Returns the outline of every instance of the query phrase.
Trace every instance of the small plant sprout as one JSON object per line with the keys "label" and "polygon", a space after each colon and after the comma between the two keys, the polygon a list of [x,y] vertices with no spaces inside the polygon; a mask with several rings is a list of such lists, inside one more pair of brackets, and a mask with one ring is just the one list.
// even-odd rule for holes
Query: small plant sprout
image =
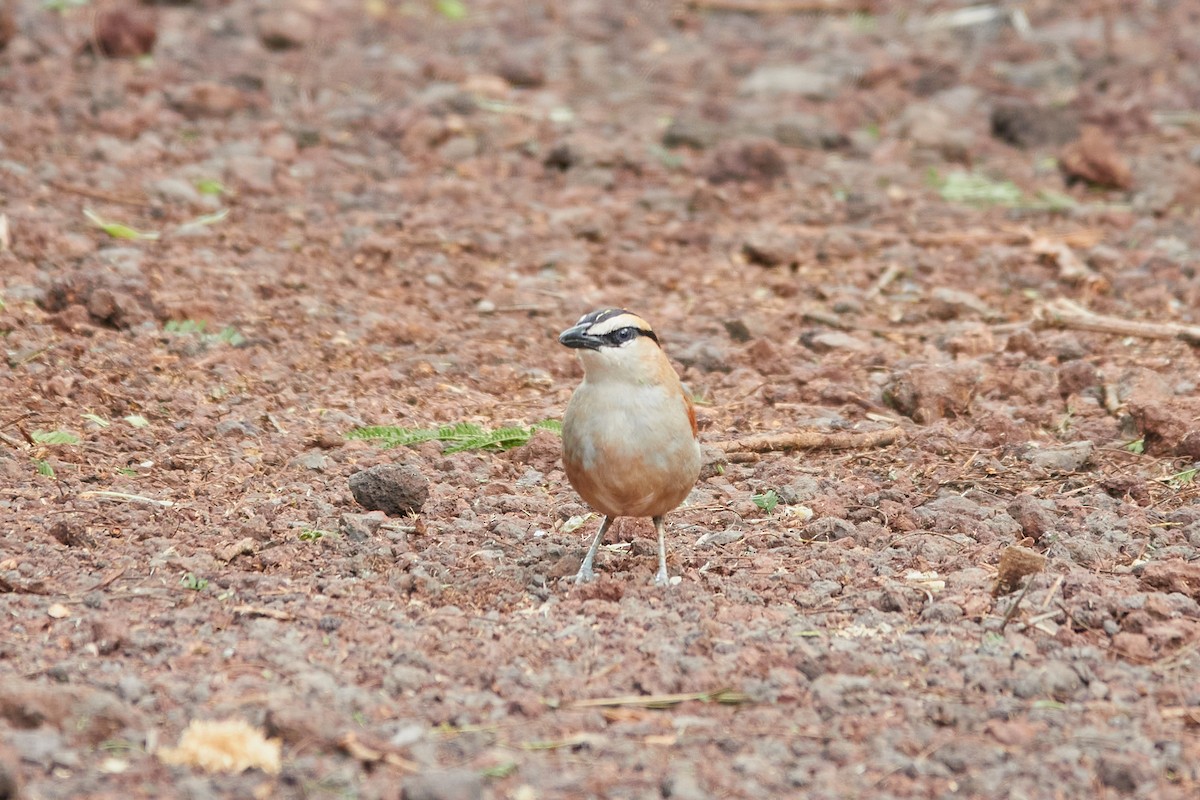
{"label": "small plant sprout", "polygon": [[768,490],[764,493],[752,495],[751,500],[754,504],[767,514],[771,514],[778,504],[779,500],[777,493],[773,490]]}
{"label": "small plant sprout", "polygon": [[187,572],[181,579],[180,583],[182,587],[188,590],[199,592],[207,588],[209,581],[206,579],[198,577],[193,572]]}

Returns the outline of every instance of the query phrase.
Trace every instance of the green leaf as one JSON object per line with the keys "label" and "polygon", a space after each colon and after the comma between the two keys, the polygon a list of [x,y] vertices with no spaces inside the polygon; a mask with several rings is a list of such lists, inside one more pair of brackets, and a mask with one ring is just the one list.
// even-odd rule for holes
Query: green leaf
{"label": "green leaf", "polygon": [[81,442],[80,438],[74,434],[67,431],[58,430],[50,431],[35,430],[31,434],[31,438],[36,442],[40,444],[55,445],[75,445]]}
{"label": "green leaf", "polygon": [[92,422],[102,428],[110,427],[111,423],[102,417],[93,413],[85,413],[81,415],[84,419]]}
{"label": "green leaf", "polygon": [[226,207],[213,213],[197,217],[184,223],[179,226],[179,230],[185,230],[214,225],[222,221],[227,218],[230,212]]}
{"label": "green leaf", "polygon": [[150,423],[147,419],[140,415],[134,414],[123,417],[125,421],[135,428],[141,428],[148,427]]}
{"label": "green leaf", "polygon": [[512,774],[517,770],[518,766],[515,761],[508,761],[483,769],[482,772],[483,777],[501,779],[507,777]]}
{"label": "green leaf", "polygon": [[245,343],[246,339],[237,329],[232,326],[226,326],[217,334],[217,338],[233,347],[237,347]]}
{"label": "green leaf", "polygon": [[195,182],[196,188],[202,195],[216,196],[225,192],[226,188],[219,180],[213,179],[201,179]]}
{"label": "green leaf", "polygon": [[983,175],[961,171],[954,171],[940,181],[939,191],[943,199],[952,202],[958,202],[975,205],[995,205],[1014,206],[1022,203],[1025,197],[1020,189],[1010,181],[995,181]]}
{"label": "green leaf", "polygon": [[468,13],[465,3],[460,0],[435,0],[435,8],[441,15],[450,20],[457,21],[464,19]]}
{"label": "green leaf", "polygon": [[188,319],[182,320],[169,320],[164,323],[164,332],[180,334],[185,335],[197,333],[203,333],[206,327],[206,322],[202,320],[199,321]]}
{"label": "green leaf", "polygon": [[52,466],[47,461],[40,459],[34,459],[35,468],[39,474],[52,478],[55,477],[55,472]]}
{"label": "green leaf", "polygon": [[1144,438],[1140,438],[1129,442],[1123,447],[1129,452],[1136,454],[1140,454],[1144,453]]}
{"label": "green leaf", "polygon": [[193,573],[189,572],[182,577],[180,583],[186,589],[198,592],[204,590],[209,584],[208,580],[197,576]]}
{"label": "green leaf", "polygon": [[756,494],[751,497],[752,502],[767,514],[772,513],[779,501],[777,494],[774,490],[770,490],[761,494]]}
{"label": "green leaf", "polygon": [[113,238],[129,240],[157,240],[161,235],[156,232],[141,232],[121,223],[109,221],[102,218],[90,209],[84,209],[84,215],[97,227]]}
{"label": "green leaf", "polygon": [[527,443],[537,430],[546,430],[561,432],[561,423],[556,420],[544,420],[529,427],[506,427],[489,431],[474,423],[458,423],[434,429],[416,429],[394,426],[372,426],[356,428],[346,434],[347,438],[378,441],[383,447],[410,446],[429,441],[440,441],[449,445],[443,450],[446,454],[479,449],[508,449]]}

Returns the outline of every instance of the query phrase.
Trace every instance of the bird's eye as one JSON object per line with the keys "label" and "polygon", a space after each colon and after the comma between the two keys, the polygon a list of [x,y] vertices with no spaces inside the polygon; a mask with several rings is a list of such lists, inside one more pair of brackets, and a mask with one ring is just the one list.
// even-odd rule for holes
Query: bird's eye
{"label": "bird's eye", "polygon": [[633,327],[624,327],[613,332],[612,337],[612,341],[617,344],[622,344],[631,340],[637,336],[637,330]]}

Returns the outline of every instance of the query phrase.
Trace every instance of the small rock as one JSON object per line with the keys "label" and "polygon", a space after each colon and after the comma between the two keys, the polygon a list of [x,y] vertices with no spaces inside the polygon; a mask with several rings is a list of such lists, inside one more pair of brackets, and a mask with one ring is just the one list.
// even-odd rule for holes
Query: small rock
{"label": "small rock", "polygon": [[125,643],[127,635],[122,623],[112,619],[105,619],[101,618],[92,622],[92,640],[101,655],[109,655],[119,650]]}
{"label": "small rock", "polygon": [[669,775],[663,778],[660,789],[662,797],[672,800],[707,800],[711,795],[699,786],[694,769],[682,765],[672,769]]}
{"label": "small rock", "polygon": [[970,292],[953,289],[946,287],[936,287],[930,294],[927,306],[929,315],[935,319],[946,320],[954,319],[964,316],[977,316],[987,319],[997,316],[995,311],[988,306],[986,302]]}
{"label": "small rock", "polygon": [[1143,784],[1152,782],[1157,772],[1147,757],[1132,753],[1111,752],[1106,750],[1101,753],[1097,766],[1097,774],[1102,784],[1113,789],[1122,794],[1133,795]]}
{"label": "small rock", "polygon": [[497,67],[497,74],[512,86],[524,88],[536,88],[542,86],[545,81],[545,73],[544,66],[536,51],[530,50],[510,50],[505,53]]}
{"label": "small rock", "polygon": [[919,423],[926,424],[947,417],[956,417],[968,411],[981,377],[981,372],[978,364],[971,362],[957,364],[941,365],[917,365],[897,374],[883,387],[883,399],[886,404]]}
{"label": "small rock", "polygon": [[[17,32],[17,27],[13,11],[13,3],[6,2],[0,5],[0,51],[4,50],[8,44],[15,36]],[[0,776],[3,776],[3,764],[0,762]],[[0,797],[7,797],[1,789],[0,791]],[[0,783],[0,790],[3,786],[2,781]],[[11,796],[15,798],[15,793]]]}
{"label": "small rock", "polygon": [[478,154],[479,144],[475,136],[453,136],[440,146],[437,151],[440,158],[444,161],[450,163],[458,163],[474,157]]}
{"label": "small rock", "polygon": [[840,80],[835,76],[827,74],[799,65],[771,65],[758,68],[744,79],[739,87],[740,94],[780,95],[796,95],[815,100],[826,100],[833,96]]}
{"label": "small rock", "polygon": [[1014,498],[1007,508],[1007,512],[1021,527],[1023,536],[1031,539],[1036,542],[1048,531],[1054,528],[1054,520],[1049,511],[1043,507],[1042,503],[1029,494],[1022,494]]}
{"label": "small rock", "polygon": [[663,146],[668,148],[689,147],[698,150],[707,149],[715,144],[719,135],[718,127],[714,124],[705,120],[685,116],[672,119],[664,133],[662,139]]}
{"label": "small rock", "polygon": [[1146,453],[1154,455],[1178,455],[1200,462],[1200,398],[1179,396],[1145,389],[1131,393],[1128,403],[1128,410],[1143,438]]}
{"label": "small rock", "polygon": [[354,541],[366,541],[376,533],[386,518],[383,514],[377,511],[373,511],[366,514],[350,513],[342,514],[339,519],[339,533]]}
{"label": "small rock", "polygon": [[157,17],[153,10],[134,7],[120,8],[98,9],[93,24],[94,45],[101,55],[112,58],[136,58],[150,53],[153,49],[157,36]]}
{"label": "small rock", "polygon": [[831,150],[845,146],[848,142],[847,137],[830,122],[821,116],[808,114],[793,114],[784,117],[775,123],[772,133],[775,140],[780,144],[787,147]]}
{"label": "small rock", "polygon": [[[0,800],[19,800],[21,791],[16,753],[6,745],[0,744]],[[0,6],[0,51],[4,45],[3,16],[4,10]]]}
{"label": "small rock", "polygon": [[1035,467],[1054,473],[1071,472],[1079,470],[1091,459],[1094,448],[1092,441],[1083,441],[1056,447],[1044,448],[1034,448],[1024,452],[1023,457]]}
{"label": "small rock", "polygon": [[1132,185],[1132,172],[1126,159],[1121,155],[1112,139],[1101,128],[1094,126],[1084,126],[1078,140],[1066,146],[1060,154],[1059,162],[1060,168],[1069,180],[1082,180],[1098,186],[1128,190]]}
{"label": "small rock", "polygon": [[415,776],[405,780],[401,790],[401,800],[480,800],[483,796],[483,780],[479,772],[463,769],[456,769],[437,772],[431,772]]}
{"label": "small rock", "polygon": [[319,451],[313,450],[294,457],[287,462],[289,466],[318,472],[322,472],[330,468],[334,461],[327,455]]}
{"label": "small rock", "polygon": [[349,487],[357,502],[367,509],[382,511],[390,516],[399,516],[419,512],[428,496],[429,482],[416,467],[408,464],[386,464],[369,468],[350,476]]}
{"label": "small rock", "polygon": [[67,547],[90,547],[95,543],[87,532],[84,524],[78,520],[61,518],[52,524],[48,532],[55,539]]}
{"label": "small rock", "polygon": [[703,172],[710,183],[718,184],[730,182],[747,182],[769,184],[786,174],[787,165],[777,144],[773,140],[757,137],[748,137],[726,141],[719,144]]}
{"label": "small rock", "polygon": [[1024,577],[1041,572],[1045,567],[1047,559],[1044,555],[1025,547],[1010,545],[1002,552],[998,568],[997,577],[993,592],[994,596],[1011,593],[1021,587],[1021,581]]}
{"label": "small rock", "polygon": [[1058,369],[1058,390],[1060,395],[1065,398],[1074,395],[1080,394],[1099,385],[1101,379],[1096,369],[1091,363],[1081,360],[1075,360],[1066,363]]}
{"label": "small rock", "polygon": [[823,354],[836,351],[865,353],[871,351],[871,344],[851,334],[838,331],[824,331],[822,332],[806,332],[800,336],[801,343],[815,352]]}
{"label": "small rock", "polygon": [[1019,699],[1048,698],[1061,702],[1065,702],[1073,698],[1083,687],[1083,682],[1070,664],[1062,661],[1051,661],[1042,666],[1028,670],[1015,681],[1013,692]]}
{"label": "small rock", "polygon": [[695,339],[671,348],[671,356],[684,366],[693,367],[703,372],[730,372],[732,368],[723,349],[713,343],[703,339]]}
{"label": "small rock", "polygon": [[274,159],[264,156],[258,156],[240,154],[231,156],[228,160],[227,171],[230,179],[240,184],[243,188],[262,193],[272,193],[275,188],[275,179],[276,163]]}
{"label": "small rock", "polygon": [[180,90],[168,93],[168,98],[175,109],[189,118],[206,117],[225,118],[246,107],[246,100],[241,91],[235,87],[208,81],[203,81],[187,86]]}
{"label": "small rock", "polygon": [[795,265],[797,258],[797,243],[794,238],[769,230],[758,230],[747,235],[742,244],[742,252],[749,262],[766,267],[773,267],[781,265]]}
{"label": "small rock", "polygon": [[1200,602],[1200,563],[1190,563],[1177,558],[1165,561],[1155,562],[1146,565],[1140,576],[1141,581],[1148,586],[1163,592],[1178,592]]}
{"label": "small rock", "polygon": [[296,9],[272,9],[260,15],[257,26],[259,38],[264,46],[272,50],[282,50],[303,47],[313,39],[316,29],[314,21],[307,15]]}
{"label": "small rock", "polygon": [[992,136],[1022,149],[1051,145],[1060,146],[1077,138],[1079,134],[1079,115],[1073,108],[1037,105],[1023,100],[1010,99],[999,102],[992,110],[990,123]]}
{"label": "small rock", "polygon": [[248,536],[238,541],[219,550],[217,554],[217,558],[222,561],[227,563],[242,555],[252,555],[256,549],[256,541]]}
{"label": "small rock", "polygon": [[151,183],[147,188],[148,193],[162,200],[175,203],[196,204],[200,203],[202,199],[198,190],[188,181],[177,178],[164,178]]}

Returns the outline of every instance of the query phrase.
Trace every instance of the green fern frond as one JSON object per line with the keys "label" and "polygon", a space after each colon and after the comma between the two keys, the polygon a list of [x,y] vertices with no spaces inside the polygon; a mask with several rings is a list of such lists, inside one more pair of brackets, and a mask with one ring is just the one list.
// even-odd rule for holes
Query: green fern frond
{"label": "green fern frond", "polygon": [[446,454],[483,449],[509,449],[526,444],[538,429],[561,432],[561,423],[556,420],[543,420],[527,428],[517,426],[501,428],[489,431],[476,424],[462,422],[433,429],[417,429],[394,426],[371,426],[356,428],[345,434],[350,439],[375,441],[384,447],[411,446],[430,441],[439,441],[449,445],[443,450]]}

